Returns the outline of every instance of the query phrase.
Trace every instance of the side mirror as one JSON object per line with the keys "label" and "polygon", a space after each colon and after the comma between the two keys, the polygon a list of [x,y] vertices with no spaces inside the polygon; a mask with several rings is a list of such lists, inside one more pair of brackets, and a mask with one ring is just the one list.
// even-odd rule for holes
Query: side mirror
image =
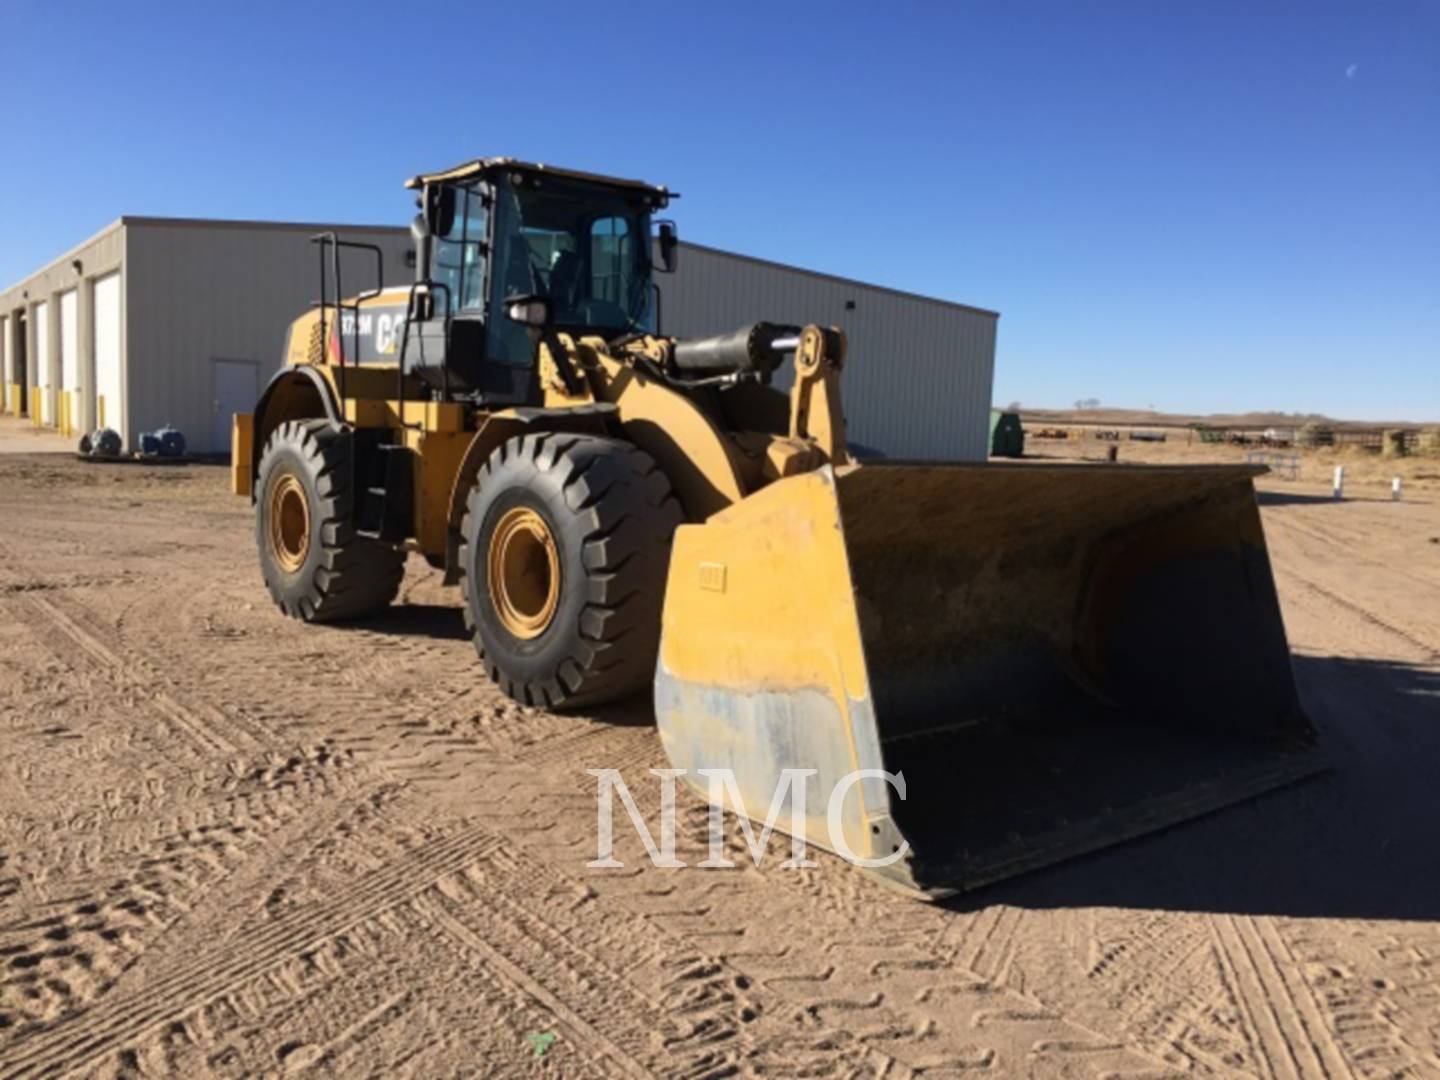
{"label": "side mirror", "polygon": [[450,234],[454,225],[456,209],[456,189],[450,186],[441,184],[426,186],[424,194],[423,218],[426,228],[431,235],[443,237]]}
{"label": "side mirror", "polygon": [[678,263],[678,233],[674,222],[668,220],[656,222],[656,246],[659,258],[658,269],[666,273],[674,273]]}
{"label": "side mirror", "polygon": [[413,301],[407,314],[407,319],[412,323],[419,323],[427,321],[434,317],[435,311],[434,296],[426,289],[416,289],[412,295]]}
{"label": "side mirror", "polygon": [[415,267],[417,280],[424,280],[430,269],[432,236],[428,229],[424,214],[417,214],[411,222],[410,231],[414,249],[409,254],[414,257],[411,264]]}
{"label": "side mirror", "polygon": [[506,316],[512,321],[531,328],[544,329],[550,325],[552,317],[551,301],[548,297],[530,294],[506,298],[504,306]]}

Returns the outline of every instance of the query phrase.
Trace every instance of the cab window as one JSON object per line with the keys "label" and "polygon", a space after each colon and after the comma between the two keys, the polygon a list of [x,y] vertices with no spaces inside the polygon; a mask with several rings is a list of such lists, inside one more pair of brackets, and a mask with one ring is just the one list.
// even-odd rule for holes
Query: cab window
{"label": "cab window", "polygon": [[633,261],[628,221],[622,217],[604,217],[593,221],[590,230],[590,298],[622,306],[630,302],[627,293],[627,278]]}
{"label": "cab window", "polygon": [[[455,311],[475,311],[484,307],[484,243],[486,232],[487,212],[480,192],[469,188],[456,190],[456,212],[452,226],[448,234],[435,238],[433,252],[432,279],[449,289],[451,301]],[[443,306],[443,299],[436,302]]]}

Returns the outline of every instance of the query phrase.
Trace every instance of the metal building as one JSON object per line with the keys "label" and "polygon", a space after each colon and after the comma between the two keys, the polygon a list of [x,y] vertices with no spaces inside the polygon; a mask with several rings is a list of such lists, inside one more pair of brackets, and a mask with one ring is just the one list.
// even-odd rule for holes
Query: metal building
{"label": "metal building", "polygon": [[[683,336],[701,336],[728,331],[758,319],[783,323],[808,322],[841,326],[847,335],[847,361],[841,377],[849,441],[889,457],[978,461],[986,458],[998,314],[992,311],[903,292],[685,242],[674,277],[661,277],[661,319],[665,332]],[[788,389],[789,367],[776,380]]]}
{"label": "metal building", "polygon": [[[249,411],[281,359],[288,325],[319,293],[319,250],[308,237],[327,230],[382,248],[385,281],[395,283],[413,279],[408,230],[392,228],[154,218],[126,216],[0,295],[0,336],[4,343],[4,408],[70,435],[107,425],[119,432],[127,449],[137,447],[139,433],[171,424],[185,433],[190,449],[202,453],[228,450],[232,413]],[[347,293],[371,286],[376,269],[350,258],[345,264]]]}
{"label": "metal building", "polygon": [[[134,449],[140,432],[171,424],[181,429],[195,452],[228,450],[231,413],[250,410],[265,382],[278,367],[288,326],[319,294],[319,252],[308,237],[323,230],[382,248],[385,284],[408,283],[414,276],[410,234],[404,228],[124,217],[0,295],[5,410],[70,434],[110,426]],[[842,384],[851,441],[888,457],[983,461],[987,452],[997,313],[685,243],[675,275],[659,277],[662,331],[685,337],[725,332],[757,319],[841,325],[848,334],[849,352]],[[374,284],[375,265],[350,252],[343,267],[347,294]]]}

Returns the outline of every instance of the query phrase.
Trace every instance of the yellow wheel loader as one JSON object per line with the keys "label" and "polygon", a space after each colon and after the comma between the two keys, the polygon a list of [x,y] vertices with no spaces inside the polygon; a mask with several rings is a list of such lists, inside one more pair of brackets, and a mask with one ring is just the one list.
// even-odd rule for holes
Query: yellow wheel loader
{"label": "yellow wheel loader", "polygon": [[[538,707],[588,708],[652,686],[660,736],[669,759],[705,795],[709,770],[731,770],[740,813],[765,813],[780,790],[778,824],[870,864],[890,881],[931,897],[974,886],[1213,810],[1316,771],[1313,732],[1299,705],[1249,468],[855,462],[847,451],[840,393],[846,338],[836,327],[758,323],[715,338],[681,341],[658,333],[656,274],[674,269],[678,248],[666,188],[495,157],[416,177],[415,281],[346,293],[342,281],[381,253],[331,234],[318,237],[321,300],[290,327],[284,367],[234,429],[234,488],[253,500],[263,580],[285,614],[312,622],[373,615],[396,596],[406,551],[417,551],[463,590],[467,620],[485,673],[509,696]],[[771,384],[782,364],[794,367],[788,393]]]}

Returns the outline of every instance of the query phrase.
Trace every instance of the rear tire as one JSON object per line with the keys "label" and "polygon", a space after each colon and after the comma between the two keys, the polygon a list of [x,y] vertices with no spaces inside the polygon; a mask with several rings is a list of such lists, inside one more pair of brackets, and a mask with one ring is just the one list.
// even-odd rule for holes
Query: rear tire
{"label": "rear tire", "polygon": [[357,535],[353,523],[353,473],[350,433],[323,419],[284,422],[270,435],[261,457],[256,486],[256,536],[264,582],[278,607],[289,616],[311,622],[359,618],[381,610],[394,599],[402,582],[405,553],[394,546]]}
{"label": "rear tire", "polygon": [[667,478],[649,455],[624,441],[585,435],[543,432],[518,436],[499,446],[485,462],[468,497],[460,558],[467,622],[479,656],[492,680],[509,696],[528,705],[575,708],[617,700],[639,691],[653,681],[671,539],[683,516]]}

